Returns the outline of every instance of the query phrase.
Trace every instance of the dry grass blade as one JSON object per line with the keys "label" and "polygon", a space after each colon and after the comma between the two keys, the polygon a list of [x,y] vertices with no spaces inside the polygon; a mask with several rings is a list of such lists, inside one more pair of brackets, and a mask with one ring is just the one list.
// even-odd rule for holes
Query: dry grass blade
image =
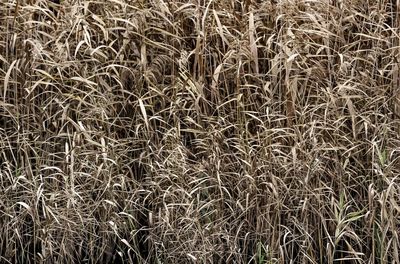
{"label": "dry grass blade", "polygon": [[319,263],[399,263],[400,193],[400,92],[399,48],[400,4],[396,1],[310,1],[306,0],[262,1],[174,1],[156,0],[148,1],[0,0],[0,215],[0,263]]}

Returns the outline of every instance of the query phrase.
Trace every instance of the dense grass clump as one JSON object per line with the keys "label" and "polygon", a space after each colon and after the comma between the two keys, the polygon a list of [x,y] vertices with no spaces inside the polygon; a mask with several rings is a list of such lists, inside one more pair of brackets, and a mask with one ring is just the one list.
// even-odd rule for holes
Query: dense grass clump
{"label": "dense grass clump", "polygon": [[0,0],[0,263],[340,263],[400,263],[400,68],[400,5],[394,0],[288,0],[276,1],[198,0],[176,1],[157,0],[59,1],[31,0]]}

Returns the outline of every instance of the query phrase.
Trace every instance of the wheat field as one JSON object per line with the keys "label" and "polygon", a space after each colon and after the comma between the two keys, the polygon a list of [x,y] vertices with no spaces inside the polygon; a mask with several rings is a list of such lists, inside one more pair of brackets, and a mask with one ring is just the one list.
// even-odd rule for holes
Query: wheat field
{"label": "wheat field", "polygon": [[396,0],[130,0],[0,0],[0,263],[144,263],[149,264],[210,263],[400,263],[400,2]]}

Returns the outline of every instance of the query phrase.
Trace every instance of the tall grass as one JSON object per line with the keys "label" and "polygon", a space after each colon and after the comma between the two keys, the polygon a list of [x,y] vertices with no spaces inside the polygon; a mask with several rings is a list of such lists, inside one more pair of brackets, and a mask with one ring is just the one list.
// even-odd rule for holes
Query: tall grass
{"label": "tall grass", "polygon": [[400,196],[400,85],[399,2],[392,0],[328,0],[241,1],[231,0],[197,1],[134,0],[86,1],[0,0],[0,263],[399,263]]}

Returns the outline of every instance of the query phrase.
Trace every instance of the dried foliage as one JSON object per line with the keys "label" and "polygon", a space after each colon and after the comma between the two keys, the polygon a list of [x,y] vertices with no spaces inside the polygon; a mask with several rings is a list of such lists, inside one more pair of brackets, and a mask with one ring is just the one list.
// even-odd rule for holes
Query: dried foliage
{"label": "dried foliage", "polygon": [[400,71],[400,6],[397,0],[287,0],[277,1],[197,0],[177,1],[155,0],[61,1],[29,0],[0,0],[0,263],[376,263],[399,263],[400,197]]}

